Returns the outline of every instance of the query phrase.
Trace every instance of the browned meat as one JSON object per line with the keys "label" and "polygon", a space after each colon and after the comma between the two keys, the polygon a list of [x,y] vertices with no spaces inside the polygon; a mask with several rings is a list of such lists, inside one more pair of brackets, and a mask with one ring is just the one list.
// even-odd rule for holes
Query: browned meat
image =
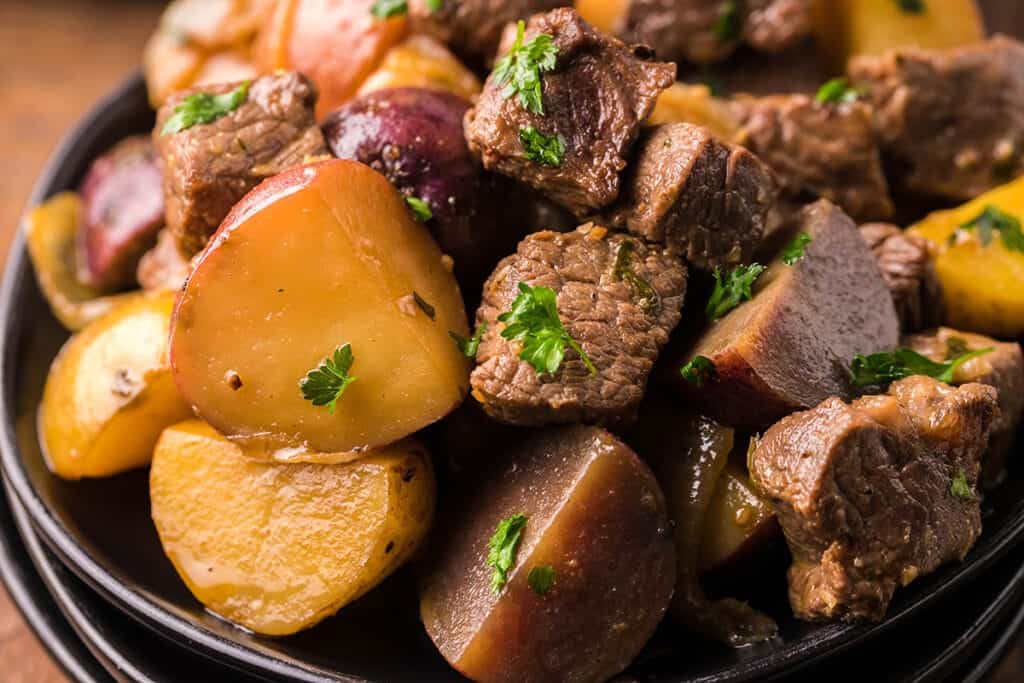
{"label": "browned meat", "polygon": [[882,168],[880,151],[873,128],[871,108],[862,103],[820,104],[813,97],[805,95],[780,95],[761,98],[742,97],[737,99],[737,110],[743,113],[744,125],[736,140],[762,159],[776,172],[785,193],[794,197],[807,195],[829,199],[858,220],[884,218],[893,214],[893,205]]}
{"label": "browned meat", "polygon": [[563,0],[445,0],[437,10],[431,10],[427,0],[412,0],[409,4],[409,14],[414,31],[431,35],[445,43],[458,55],[472,64],[489,64],[496,53],[503,29],[508,23],[569,4]]}
{"label": "browned meat", "polygon": [[[595,31],[570,8],[562,8],[531,18],[525,36],[526,43],[542,33],[551,36],[558,53],[554,70],[542,74],[543,114],[530,112],[516,96],[506,97],[505,84],[497,82],[492,72],[474,109],[467,114],[464,130],[471,149],[482,158],[483,165],[534,187],[581,217],[611,205],[619,195],[620,174],[626,166],[625,156],[639,134],[640,123],[649,115],[660,92],[674,82],[675,65],[651,62],[643,48],[631,49],[617,40]],[[566,152],[558,165],[545,165],[528,158],[519,133],[532,128],[546,136],[563,138]],[[502,44],[502,54],[507,53],[515,38],[515,27],[509,27]]]}
{"label": "browned meat", "polygon": [[182,255],[174,235],[168,230],[164,229],[159,232],[156,245],[142,256],[138,264],[136,276],[139,285],[146,291],[175,290],[180,289],[192,270],[190,260]]}
{"label": "browned meat", "polygon": [[625,35],[631,40],[651,45],[660,57],[676,61],[685,60],[700,63],[721,61],[730,55],[744,42],[763,52],[780,52],[797,43],[811,32],[811,8],[809,0],[697,0],[631,0],[625,26]]}
{"label": "browned meat", "polygon": [[895,225],[884,223],[871,223],[860,226],[861,234],[872,250],[891,293],[903,332],[913,332],[937,325],[942,320],[944,309],[943,295],[941,285],[930,258],[927,241],[918,236],[906,233]]}
{"label": "browned meat", "polygon": [[[537,232],[520,243],[517,253],[503,260],[484,286],[483,300],[477,315],[477,326],[485,322],[489,326],[477,353],[478,364],[471,377],[473,392],[491,417],[513,424],[531,425],[580,422],[620,425],[633,421],[655,360],[678,322],[686,287],[686,268],[678,258],[636,239],[585,226],[570,233]],[[597,370],[592,376],[576,352],[568,351],[560,368],[553,374],[538,375],[533,366],[519,358],[520,344],[502,338],[498,316],[510,309],[521,283],[556,290],[558,314],[569,336],[579,343]]]}
{"label": "browned meat", "polygon": [[1024,410],[1024,355],[1018,342],[1000,342],[982,335],[942,327],[938,329],[905,337],[902,344],[938,362],[957,357],[967,351],[994,349],[989,353],[968,361],[958,368],[954,378],[955,384],[978,383],[997,388],[1000,414],[994,424],[988,450],[983,458],[982,485],[992,487],[1005,476],[1006,459],[1013,444]]}
{"label": "browned meat", "polygon": [[629,172],[620,206],[612,215],[612,223],[649,241],[665,244],[670,252],[684,256],[690,264],[703,269],[748,262],[765,232],[766,215],[776,196],[776,184],[772,172],[756,157],[744,148],[731,146],[716,139],[704,128],[684,123],[658,126],[645,136]]}
{"label": "browned meat", "polygon": [[262,180],[327,151],[322,134],[314,119],[314,108],[317,97],[316,89],[306,77],[294,72],[277,72],[253,80],[245,102],[232,112],[208,124],[198,124],[174,134],[163,135],[161,131],[166,121],[187,96],[201,91],[220,95],[235,90],[239,83],[213,85],[173,94],[159,110],[153,136],[164,163],[164,190],[167,226],[177,238],[182,252],[189,256],[201,249],[234,204]]}
{"label": "browned meat", "polygon": [[893,384],[886,395],[864,397],[849,405],[833,397],[813,409],[787,417],[767,431],[749,460],[753,480],[775,507],[794,558],[789,574],[790,605],[800,619],[880,620],[884,615],[895,590],[949,561],[963,559],[981,532],[980,508],[975,489],[980,459],[998,412],[995,389],[972,383],[955,389],[928,377],[915,376]]}
{"label": "browned meat", "polygon": [[893,51],[881,57],[861,57],[850,62],[850,77],[859,85],[867,88],[876,108],[876,123],[886,155],[892,158],[894,170],[905,188],[916,193],[967,200],[1024,173],[1024,46],[1012,38],[996,37],[986,42],[946,51],[929,51],[909,48]]}

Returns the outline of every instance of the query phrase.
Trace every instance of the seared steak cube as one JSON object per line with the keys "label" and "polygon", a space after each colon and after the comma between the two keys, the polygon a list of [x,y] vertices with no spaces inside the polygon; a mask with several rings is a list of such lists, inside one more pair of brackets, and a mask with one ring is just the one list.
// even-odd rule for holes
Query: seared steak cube
{"label": "seared steak cube", "polygon": [[737,100],[737,110],[743,114],[743,126],[736,140],[749,148],[775,171],[785,193],[793,198],[808,195],[831,200],[857,220],[884,219],[893,213],[893,205],[882,167],[880,148],[874,131],[871,108],[863,103],[823,104],[806,95],[779,95],[760,98],[742,97]]}
{"label": "seared steak cube", "polygon": [[884,223],[871,223],[860,226],[861,234],[873,252],[892,296],[903,332],[913,332],[937,325],[943,317],[944,307],[942,288],[929,254],[928,242],[919,236],[906,233],[895,225]]}
{"label": "seared steak cube", "polygon": [[995,389],[975,383],[954,388],[927,377],[915,376],[894,383],[886,395],[867,396],[848,405],[834,396],[813,409],[787,417],[767,431],[750,458],[751,475],[758,488],[771,499],[795,560],[789,571],[789,599],[796,617],[807,620],[880,620],[884,615],[895,590],[949,561],[963,559],[981,532],[980,506],[975,489],[980,460],[998,412]]}
{"label": "seared steak cube", "polygon": [[[675,65],[649,61],[645,48],[630,48],[617,40],[594,30],[571,8],[562,8],[531,18],[520,44],[527,45],[541,34],[551,37],[556,54],[551,71],[541,71],[540,87],[542,112],[527,106],[502,78],[500,68],[490,75],[476,106],[466,114],[465,133],[471,149],[481,157],[484,166],[534,187],[581,217],[610,205],[619,196],[620,174],[626,166],[625,156],[638,136],[641,122],[650,114],[660,92],[675,82]],[[526,139],[532,134],[535,140],[539,134],[565,150],[546,159],[528,151]],[[502,54],[507,54],[517,39],[516,29],[510,25],[502,43]]]}
{"label": "seared steak cube", "polygon": [[868,90],[876,108],[877,126],[886,155],[890,156],[905,188],[919,194],[967,200],[1024,173],[1024,45],[1007,37],[996,37],[986,42],[946,51],[905,48],[877,57],[861,57],[852,61],[849,69],[852,80]]}
{"label": "seared steak cube", "polygon": [[942,327],[931,331],[905,337],[902,344],[937,362],[943,362],[957,357],[966,352],[992,348],[990,353],[969,360],[958,368],[954,377],[954,384],[979,383],[994,387],[998,392],[999,416],[994,423],[988,449],[983,458],[982,483],[987,487],[994,485],[1004,476],[1007,456],[1014,442],[1024,409],[1024,355],[1018,342],[1001,342],[982,335]]}
{"label": "seared steak cube", "polygon": [[316,89],[306,77],[294,72],[279,72],[252,80],[245,101],[232,111],[210,123],[194,125],[178,132],[164,134],[162,129],[177,107],[189,96],[201,92],[219,95],[236,91],[241,83],[219,84],[173,94],[159,110],[153,136],[164,163],[164,190],[167,226],[175,236],[183,253],[190,255],[200,250],[235,203],[262,180],[327,151],[322,134],[314,119],[314,109],[317,97]]}
{"label": "seared steak cube", "polygon": [[704,128],[684,123],[660,125],[645,136],[629,172],[620,206],[613,214],[611,222],[649,241],[665,244],[670,252],[684,256],[690,264],[703,269],[749,261],[764,233],[767,214],[776,197],[776,185],[772,172],[756,157],[744,148],[731,146],[716,139]]}
{"label": "seared steak cube", "polygon": [[[656,357],[678,322],[686,287],[686,269],[680,259],[632,237],[608,234],[604,228],[584,226],[570,233],[539,232],[521,241],[517,253],[503,260],[485,284],[476,325],[488,324],[476,357],[478,364],[471,377],[473,393],[492,417],[512,424],[531,425],[583,422],[617,426],[633,421]],[[566,331],[581,347],[597,371],[593,375],[576,352],[568,350],[560,367],[552,374],[538,374],[533,365],[520,358],[521,343],[501,337],[504,326],[497,318],[511,308],[522,284],[553,289],[557,296],[557,313]]]}

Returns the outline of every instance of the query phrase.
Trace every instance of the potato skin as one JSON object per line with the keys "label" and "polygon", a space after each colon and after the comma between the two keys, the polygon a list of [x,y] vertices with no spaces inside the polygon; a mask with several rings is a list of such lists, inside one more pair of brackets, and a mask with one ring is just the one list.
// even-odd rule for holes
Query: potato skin
{"label": "potato skin", "polygon": [[[428,633],[450,664],[475,682],[604,681],[623,670],[642,648],[665,613],[675,579],[675,559],[664,499],[652,473],[630,449],[602,428],[575,426],[544,430],[513,449],[498,475],[468,500],[460,498],[450,511],[422,585],[420,613]],[[500,595],[491,592],[491,569],[485,565],[489,540],[499,522],[518,512],[528,516],[515,564]],[[531,569],[548,564],[555,569],[555,583],[544,596],[536,594],[527,583]]]}
{"label": "potato skin", "polygon": [[216,614],[264,635],[287,635],[312,626],[372,589],[406,561],[424,539],[433,517],[435,486],[429,455],[416,441],[406,440],[346,465],[266,464],[244,455],[241,448],[204,423],[193,420],[167,428],[157,444],[149,480],[153,519],[168,557],[194,596]]}

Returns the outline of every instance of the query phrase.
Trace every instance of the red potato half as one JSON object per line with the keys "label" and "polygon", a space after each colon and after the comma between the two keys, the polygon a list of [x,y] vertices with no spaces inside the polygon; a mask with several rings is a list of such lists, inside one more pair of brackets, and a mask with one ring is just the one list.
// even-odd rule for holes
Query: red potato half
{"label": "red potato half", "polygon": [[[338,453],[392,443],[445,416],[462,401],[468,386],[468,363],[448,333],[468,336],[467,322],[459,290],[443,256],[424,226],[414,221],[405,201],[382,175],[354,161],[332,160],[289,170],[261,184],[235,206],[201,255],[178,300],[171,329],[171,363],[179,390],[203,418],[225,435],[283,448]],[[299,382],[339,347],[348,343],[355,358],[349,374],[355,378],[338,401],[334,413],[305,399]]]}

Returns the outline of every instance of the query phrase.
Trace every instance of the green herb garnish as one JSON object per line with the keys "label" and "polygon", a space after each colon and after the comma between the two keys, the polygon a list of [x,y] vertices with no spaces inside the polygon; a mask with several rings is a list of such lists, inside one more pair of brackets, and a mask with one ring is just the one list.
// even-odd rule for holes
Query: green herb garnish
{"label": "green herb garnish", "polygon": [[541,73],[551,71],[555,68],[557,57],[557,49],[551,36],[546,34],[539,34],[524,45],[525,22],[520,20],[517,25],[517,37],[509,52],[498,61],[493,72],[493,77],[497,85],[505,87],[502,94],[507,99],[517,94],[520,104],[529,111],[544,116]]}
{"label": "green herb garnish", "polygon": [[436,309],[424,299],[414,290],[412,294],[415,304],[432,320],[436,320]]}
{"label": "green herb garnish", "polygon": [[743,302],[752,299],[752,286],[766,268],[757,262],[746,266],[742,265],[736,267],[723,277],[721,269],[716,267],[713,274],[715,281],[715,286],[706,308],[706,314],[711,321],[717,321]]}
{"label": "green herb garnish", "polygon": [[430,220],[433,216],[432,212],[427,202],[417,197],[411,196],[406,196],[405,200],[407,204],[412,211],[415,219],[419,222],[424,223]]}
{"label": "green herb garnish", "polygon": [[558,167],[562,164],[566,148],[565,138],[561,134],[550,136],[545,135],[532,126],[519,130],[520,141],[523,145],[526,158],[542,165],[552,167]]}
{"label": "green herb garnish", "polygon": [[884,385],[914,375],[922,375],[931,377],[948,384],[952,383],[956,370],[968,360],[993,352],[993,347],[969,352],[947,362],[936,362],[908,348],[900,348],[895,351],[872,354],[867,356],[857,355],[852,361],[850,370],[853,381],[857,386],[865,386]]}
{"label": "green herb garnish", "polygon": [[203,92],[193,94],[187,97],[175,107],[172,114],[165,122],[161,130],[163,136],[174,134],[200,124],[207,124],[213,122],[234,111],[246,101],[251,83],[248,79],[230,92],[219,95]]}
{"label": "green herb garnish", "polygon": [[499,321],[507,324],[500,334],[505,339],[522,341],[522,349],[518,357],[532,365],[538,374],[554,374],[562,364],[566,346],[575,350],[592,376],[596,373],[596,368],[578,342],[570,337],[558,316],[555,290],[545,287],[533,287],[521,281],[518,286],[519,293],[510,310],[498,316]]}
{"label": "green herb garnish", "polygon": [[555,571],[553,567],[548,564],[543,566],[536,566],[532,568],[528,575],[527,580],[529,587],[538,595],[542,596],[546,595],[555,582]]}
{"label": "green herb garnish", "polygon": [[376,0],[371,8],[371,12],[377,19],[387,19],[396,16],[408,14],[408,5],[407,0]]}
{"label": "green herb garnish", "polygon": [[631,287],[645,313],[657,313],[661,306],[660,296],[648,282],[635,273],[631,263],[635,247],[631,241],[625,239],[619,247],[613,268],[613,274],[618,280],[627,282]]}
{"label": "green herb garnish", "polygon": [[449,331],[449,334],[455,342],[461,352],[466,356],[470,358],[474,358],[478,351],[482,338],[488,327],[487,322],[481,322],[477,328],[475,334],[469,339],[464,338],[454,332]]}
{"label": "green herb garnish", "polygon": [[927,8],[924,0],[894,0],[901,11],[910,14],[924,14]]}
{"label": "green herb garnish", "polygon": [[687,363],[680,369],[680,373],[684,380],[700,388],[708,381],[718,377],[717,369],[713,362],[705,356],[698,355]]}
{"label": "green herb garnish", "polygon": [[995,233],[998,233],[1003,244],[1008,250],[1024,252],[1024,232],[1022,232],[1021,223],[1018,218],[1005,212],[993,205],[986,205],[983,211],[979,215],[963,224],[949,237],[948,242],[950,246],[955,244],[959,235],[974,230],[977,234],[979,240],[983,246],[988,246],[992,241]]}
{"label": "green herb garnish", "polygon": [[851,86],[847,78],[843,77],[839,77],[830,80],[823,84],[819,89],[816,95],[817,102],[824,104],[846,104],[851,103],[857,100],[864,94],[862,90]]}
{"label": "green herb garnish", "polygon": [[959,468],[951,481],[950,490],[951,495],[962,500],[973,500],[975,497],[972,489],[967,480],[965,472]]}
{"label": "green herb garnish", "polygon": [[304,398],[312,402],[314,406],[327,406],[329,413],[334,414],[337,402],[341,398],[348,386],[357,379],[348,374],[354,362],[354,358],[350,344],[346,343],[335,350],[332,357],[325,358],[316,369],[309,371],[299,384]]}
{"label": "green herb garnish", "polygon": [[494,568],[491,583],[492,592],[499,594],[506,584],[508,579],[508,573],[515,563],[517,552],[527,520],[526,516],[520,513],[500,521],[493,536],[489,539],[489,549],[486,566]]}
{"label": "green herb garnish", "polygon": [[443,4],[443,0],[425,0],[425,4],[427,8],[431,13],[436,12],[440,10]]}
{"label": "green herb garnish", "polygon": [[813,240],[807,233],[801,233],[783,250],[781,258],[782,262],[789,266],[795,265],[804,255],[807,245]]}
{"label": "green herb garnish", "polygon": [[739,37],[742,26],[741,10],[738,0],[728,0],[721,5],[718,16],[713,26],[713,32],[715,37],[722,42],[729,42]]}

